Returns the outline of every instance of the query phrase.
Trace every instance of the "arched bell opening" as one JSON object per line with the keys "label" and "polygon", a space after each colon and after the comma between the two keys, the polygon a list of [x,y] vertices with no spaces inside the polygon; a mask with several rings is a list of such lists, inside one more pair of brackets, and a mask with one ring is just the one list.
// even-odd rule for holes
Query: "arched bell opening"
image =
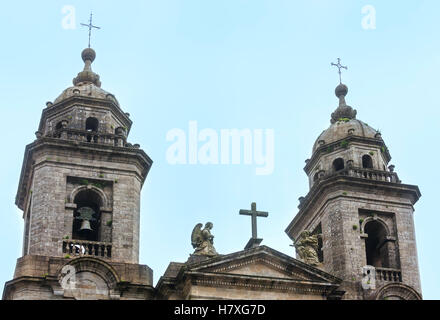
{"label": "arched bell opening", "polygon": [[98,119],[97,119],[93,117],[90,117],[86,119],[86,131],[92,132],[96,132],[98,131],[99,123]]}
{"label": "arched bell opening", "polygon": [[[90,117],[86,119],[86,131],[90,133],[97,133],[98,131],[99,124],[99,120],[93,117]],[[87,142],[92,142],[96,143],[98,139],[98,137],[97,135],[89,134],[87,136]]]}
{"label": "arched bell opening", "polygon": [[74,216],[72,230],[72,238],[77,240],[100,241],[100,236],[101,214],[100,209],[102,206],[102,200],[99,194],[93,190],[83,190],[77,193],[74,199],[74,203],[78,206],[74,211]]}
{"label": "arched bell opening", "polygon": [[371,156],[367,155],[363,155],[362,158],[362,167],[365,168],[369,169],[373,169],[373,162]]}
{"label": "arched bell opening", "polygon": [[364,228],[364,231],[368,236],[365,241],[367,264],[375,267],[382,268],[380,267],[389,268],[390,266],[390,252],[388,243],[387,238],[387,231],[383,224],[377,221],[368,221]]}
{"label": "arched bell opening", "polygon": [[333,170],[336,172],[337,171],[343,170],[344,168],[344,160],[342,158],[338,158],[334,160],[332,166],[333,166]]}

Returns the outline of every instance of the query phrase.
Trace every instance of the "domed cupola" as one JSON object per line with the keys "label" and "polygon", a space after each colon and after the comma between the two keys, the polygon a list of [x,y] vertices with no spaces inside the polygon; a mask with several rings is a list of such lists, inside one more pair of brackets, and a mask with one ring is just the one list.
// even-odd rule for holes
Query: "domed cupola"
{"label": "domed cupola", "polygon": [[92,70],[92,64],[96,57],[96,52],[90,47],[82,51],[81,56],[84,63],[84,67],[73,80],[73,86],[67,88],[52,102],[47,102],[47,107],[43,111],[37,136],[46,136],[58,138],[63,137],[72,137],[81,141],[111,144],[118,146],[124,146],[132,124],[128,113],[123,112],[115,96],[101,88],[100,76]]}
{"label": "domed cupola", "polygon": [[345,98],[348,92],[348,87],[344,84],[340,84],[335,88],[335,93],[339,100],[339,105],[331,115],[330,123],[331,122],[330,127],[322,132],[315,142],[313,148],[314,153],[319,147],[345,138],[352,135],[370,138],[376,138],[381,136],[378,130],[374,129],[367,124],[361,121],[356,119],[357,111],[346,104]]}
{"label": "domed cupola", "polygon": [[92,70],[91,66],[96,57],[95,51],[91,48],[87,48],[82,51],[81,57],[84,62],[84,68],[73,80],[73,86],[66,89],[55,99],[54,104],[59,103],[71,97],[76,96],[109,100],[113,101],[119,107],[119,103],[114,95],[102,89],[101,86],[100,76],[94,72]]}
{"label": "domed cupola", "polygon": [[318,137],[313,145],[312,158],[307,160],[305,170],[309,177],[309,184],[311,188],[318,181],[327,176],[332,175],[340,171],[349,167],[356,167],[373,170],[386,170],[391,157],[383,141],[379,131],[371,127],[363,121],[356,119],[357,111],[347,104],[345,99],[348,92],[348,87],[344,84],[340,83],[335,90],[335,95],[339,100],[339,104],[335,111],[331,114],[330,127],[323,131]]}

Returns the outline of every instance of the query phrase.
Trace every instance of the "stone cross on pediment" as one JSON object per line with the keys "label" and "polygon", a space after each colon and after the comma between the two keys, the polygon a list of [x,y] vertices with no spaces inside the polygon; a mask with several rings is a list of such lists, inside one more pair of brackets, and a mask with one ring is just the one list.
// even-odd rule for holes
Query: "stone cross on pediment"
{"label": "stone cross on pediment", "polygon": [[239,214],[242,215],[250,215],[252,219],[251,218],[252,224],[252,236],[250,240],[248,242],[245,248],[245,249],[249,249],[257,246],[261,243],[263,239],[257,237],[257,217],[268,217],[268,212],[261,211],[257,211],[256,208],[256,204],[254,201],[251,205],[251,210],[240,209]]}

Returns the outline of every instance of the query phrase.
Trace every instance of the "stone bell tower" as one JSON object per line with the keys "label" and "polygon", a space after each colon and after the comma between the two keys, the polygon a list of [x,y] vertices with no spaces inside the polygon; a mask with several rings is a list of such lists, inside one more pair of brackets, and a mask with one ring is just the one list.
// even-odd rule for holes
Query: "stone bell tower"
{"label": "stone bell tower", "polygon": [[152,271],[147,265],[139,265],[139,242],[140,192],[153,161],[137,144],[132,145],[126,141],[132,124],[128,113],[124,113],[114,95],[102,90],[99,76],[90,69],[96,55],[94,49],[88,48],[81,52],[85,67],[73,81],[73,86],[65,89],[53,103],[49,102],[43,111],[35,141],[26,146],[23,164],[15,203],[23,212],[24,223],[23,256],[18,259],[13,279],[5,284],[3,299],[149,299],[152,295]]}
{"label": "stone bell tower", "polygon": [[331,126],[322,132],[314,144],[311,158],[306,161],[305,171],[308,176],[310,190],[306,196],[300,198],[299,211],[285,231],[293,241],[300,239],[304,230],[319,235],[316,258],[316,264],[325,271],[344,280],[340,290],[345,290],[344,299],[421,299],[421,292],[413,218],[414,206],[421,195],[418,186],[403,184],[399,179],[393,165],[389,165],[391,157],[380,132],[356,118],[356,110],[346,104],[345,98],[348,92],[348,87],[341,83],[336,88],[335,93],[339,100],[339,107],[331,114]]}

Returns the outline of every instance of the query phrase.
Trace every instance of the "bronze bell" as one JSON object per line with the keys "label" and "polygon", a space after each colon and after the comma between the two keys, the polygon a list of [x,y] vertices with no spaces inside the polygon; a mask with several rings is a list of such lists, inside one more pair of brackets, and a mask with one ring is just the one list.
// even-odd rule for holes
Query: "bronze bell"
{"label": "bronze bell", "polygon": [[82,220],[82,223],[79,231],[83,232],[92,231],[94,230],[92,229],[90,224],[90,220],[84,220],[86,219]]}
{"label": "bronze bell", "polygon": [[93,209],[89,207],[83,207],[78,210],[79,216],[75,218],[78,219],[82,220],[80,229],[78,230],[81,232],[90,232],[94,230],[91,227],[90,221],[94,221],[95,220],[93,217],[95,213]]}

